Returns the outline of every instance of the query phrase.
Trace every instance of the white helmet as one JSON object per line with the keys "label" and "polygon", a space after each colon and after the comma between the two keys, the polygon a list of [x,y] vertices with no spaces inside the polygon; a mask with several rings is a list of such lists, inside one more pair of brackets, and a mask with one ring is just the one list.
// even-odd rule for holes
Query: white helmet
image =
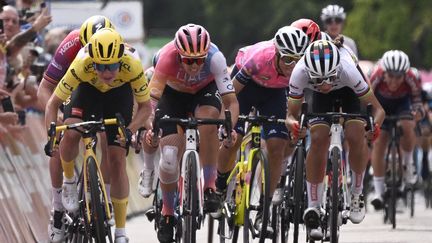
{"label": "white helmet", "polygon": [[290,26],[286,26],[279,29],[275,35],[273,39],[274,44],[279,52],[283,54],[287,54],[299,57],[303,55],[308,44],[308,36],[301,30],[295,27]]}
{"label": "white helmet", "polygon": [[321,32],[321,40],[332,41],[332,39],[326,32],[322,31]]}
{"label": "white helmet", "polygon": [[323,40],[319,40],[310,44],[306,50],[304,55],[306,68],[311,78],[326,78],[337,75],[337,69],[340,64],[340,54],[338,49],[335,44],[330,41]]}
{"label": "white helmet", "polygon": [[403,51],[397,50],[392,50],[385,52],[382,58],[382,64],[385,70],[385,71],[392,72],[404,73],[407,72],[410,67],[410,63],[409,58]]}
{"label": "white helmet", "polygon": [[321,14],[321,19],[324,23],[327,19],[332,18],[339,18],[345,21],[346,15],[344,11],[344,8],[338,5],[329,5],[322,9]]}

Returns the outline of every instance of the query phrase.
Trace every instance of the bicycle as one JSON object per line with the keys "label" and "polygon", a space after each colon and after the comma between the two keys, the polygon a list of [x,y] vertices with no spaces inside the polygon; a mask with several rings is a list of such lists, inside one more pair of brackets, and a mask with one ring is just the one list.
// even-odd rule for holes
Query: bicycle
{"label": "bicycle", "polygon": [[[390,222],[392,225],[392,229],[396,228],[396,209],[397,199],[403,195],[403,192],[399,190],[399,187],[402,186],[403,180],[403,168],[399,143],[402,131],[398,125],[398,121],[403,120],[413,120],[413,116],[410,114],[401,114],[403,115],[386,116],[385,121],[389,122],[390,136],[390,142],[387,149],[387,153],[385,158],[387,171],[386,175],[386,179],[387,189],[385,193],[384,200],[384,223]],[[411,202],[414,203],[414,190],[411,188],[412,194]]]}
{"label": "bicycle", "polygon": [[[227,191],[222,212],[222,216],[219,220],[219,226],[218,231],[220,242],[225,242],[226,239],[232,239],[232,242],[237,242],[239,234],[240,227],[243,226],[243,239],[245,243],[250,242],[257,237],[261,243],[267,238],[273,238],[273,232],[268,232],[267,227],[269,220],[270,195],[269,192],[269,172],[267,155],[261,148],[261,125],[268,123],[285,124],[285,120],[276,118],[256,115],[240,115],[238,120],[248,122],[251,128],[244,137],[240,147],[240,158],[227,179]],[[262,220],[262,226],[259,232],[253,225],[259,213]]]}
{"label": "bicycle", "polygon": [[54,147],[57,143],[56,135],[66,130],[74,130],[82,134],[83,141],[85,146],[84,157],[81,170],[77,184],[79,201],[79,210],[75,213],[65,212],[65,242],[92,242],[93,237],[96,243],[106,243],[108,238],[108,242],[113,242],[111,231],[111,227],[108,222],[112,216],[102,175],[96,155],[97,133],[105,131],[105,125],[117,125],[119,128],[120,137],[126,140],[126,144],[130,143],[125,135],[126,134],[124,121],[120,114],[116,114],[116,118],[107,119],[96,121],[88,121],[65,125],[56,126],[54,122],[50,124],[48,133],[49,141],[45,148],[46,155],[51,155]]}
{"label": "bicycle", "polygon": [[[330,136],[329,157],[326,175],[324,181],[324,190],[322,204],[325,211],[321,223],[321,227],[323,231],[324,241],[329,239],[331,243],[337,243],[339,238],[339,226],[347,223],[349,216],[351,199],[349,195],[349,187],[347,183],[348,173],[349,173],[345,164],[342,159],[343,144],[342,146],[343,125],[341,123],[341,119],[364,119],[367,123],[367,128],[373,132],[374,124],[374,120],[371,115],[372,111],[372,106],[368,104],[366,114],[352,114],[341,112],[313,113],[308,113],[306,117],[321,117],[331,119]],[[309,232],[307,236],[310,243],[316,242],[314,240],[309,238]]]}
{"label": "bicycle", "polygon": [[[179,219],[175,231],[175,242],[196,243],[196,231],[200,228],[204,221],[205,213],[203,209],[203,194],[201,176],[201,168],[197,148],[199,143],[198,128],[199,125],[223,125],[227,133],[227,139],[231,140],[231,115],[229,111],[225,111],[225,119],[213,119],[189,117],[190,118],[172,118],[167,116],[161,117],[159,109],[155,113],[155,118],[153,122],[153,135],[158,137],[160,124],[165,123],[173,123],[185,127],[185,132],[186,148],[181,161],[181,171],[178,183],[178,191],[176,197],[176,208],[175,212]],[[162,202],[162,195],[158,180],[157,186],[152,208],[145,213],[150,220],[156,219],[155,224],[155,229],[157,230],[157,223],[161,216]]]}
{"label": "bicycle", "polygon": [[[276,229],[280,228],[280,242],[284,243],[288,242],[288,237],[291,222],[294,226],[293,235],[293,242],[298,242],[299,229],[299,225],[303,223],[302,216],[306,205],[307,195],[305,181],[305,171],[306,147],[306,138],[299,138],[296,144],[296,148],[293,155],[291,163],[287,167],[285,172],[282,176],[279,184],[282,188],[284,197],[281,205],[279,206],[273,207],[273,213],[272,227]],[[303,128],[306,124],[307,104],[303,102],[302,106],[299,125]],[[278,233],[276,233],[273,238],[273,243],[278,242]]]}

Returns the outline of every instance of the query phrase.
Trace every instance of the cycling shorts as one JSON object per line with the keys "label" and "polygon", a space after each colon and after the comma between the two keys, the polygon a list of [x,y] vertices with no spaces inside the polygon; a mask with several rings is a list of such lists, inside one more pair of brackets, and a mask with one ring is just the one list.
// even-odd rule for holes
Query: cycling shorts
{"label": "cycling shorts", "polygon": [[[384,110],[387,116],[388,115],[396,115],[407,114],[411,113],[411,100],[410,96],[406,96],[401,98],[392,99],[386,98],[381,95],[377,92],[376,91],[375,95],[377,99],[380,103]],[[388,121],[384,120],[384,121],[381,127],[382,129],[387,131],[390,129]]]}
{"label": "cycling shorts", "polygon": [[[222,107],[221,97],[218,90],[215,82],[213,81],[196,93],[194,94],[180,92],[175,90],[168,86],[166,86],[156,108],[159,109],[162,116],[167,115],[174,118],[187,118],[194,114],[196,108],[200,106],[204,106],[206,105],[214,107],[220,112]],[[180,133],[175,124],[169,124],[165,123],[160,126],[162,130],[162,137],[173,134]]]}
{"label": "cycling shorts", "polygon": [[[244,87],[237,96],[240,114],[246,115],[250,113],[252,106],[256,108],[260,115],[269,116],[273,116],[279,119],[286,119],[287,102],[286,89],[284,88],[267,88],[259,85],[253,81],[251,82],[247,82]],[[286,126],[282,124],[264,124],[261,135],[263,139],[268,139],[274,137],[286,139],[288,138],[288,132]],[[244,136],[245,135],[244,126],[244,122],[238,121],[235,127],[236,132]],[[232,72],[232,76],[238,72],[238,68],[235,66]]]}
{"label": "cycling shorts", "polygon": [[[343,112],[348,113],[360,113],[361,111],[360,101],[358,97],[352,89],[348,87],[343,87],[343,88],[332,91],[326,94],[324,93],[313,91],[311,95],[312,106],[311,107],[313,113],[322,113],[331,112],[335,111],[335,105],[337,104],[341,107]],[[309,119],[309,123],[311,126],[319,124],[325,124],[330,126],[332,122],[330,118],[318,117],[312,117]]]}
{"label": "cycling shorts", "polygon": [[[125,121],[127,127],[132,120],[133,103],[134,99],[131,87],[128,83],[103,93],[88,83],[81,83],[73,93],[70,98],[70,102],[65,105],[64,112],[64,121],[68,118],[78,118],[84,121],[104,119],[111,118],[115,118],[115,113],[120,113]],[[118,134],[118,126],[106,126],[106,133],[108,144],[109,145],[121,146],[116,141],[116,137]],[[94,114],[94,118],[90,117]]]}

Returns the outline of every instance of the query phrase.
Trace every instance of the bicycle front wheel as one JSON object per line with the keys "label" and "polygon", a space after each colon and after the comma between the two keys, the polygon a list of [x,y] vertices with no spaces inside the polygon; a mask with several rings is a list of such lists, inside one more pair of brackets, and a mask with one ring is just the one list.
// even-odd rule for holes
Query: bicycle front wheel
{"label": "bicycle front wheel", "polygon": [[304,172],[305,152],[303,147],[299,147],[297,150],[295,165],[295,171],[294,184],[293,182],[294,188],[294,193],[293,206],[292,210],[294,211],[293,216],[293,223],[294,227],[293,238],[293,242],[298,242],[299,226],[302,220],[302,216],[304,208],[304,200],[305,196],[304,191],[305,191],[304,180],[305,175]]}
{"label": "bicycle front wheel", "polygon": [[90,187],[91,205],[91,220],[93,227],[93,232],[94,232],[93,236],[95,239],[96,243],[106,243],[106,235],[105,228],[104,224],[105,216],[104,210],[102,206],[102,202],[103,202],[101,190],[99,188],[99,179],[97,171],[97,167],[95,159],[93,157],[89,157],[87,160],[88,171],[88,175]]}
{"label": "bicycle front wheel", "polygon": [[198,201],[197,174],[196,175],[197,167],[197,159],[194,153],[189,153],[186,160],[186,176],[184,184],[185,188],[185,191],[183,207],[183,218],[184,220],[182,229],[183,235],[183,242],[192,243],[196,243],[196,233],[198,226]]}
{"label": "bicycle front wheel", "polygon": [[339,149],[335,147],[332,149],[331,154],[332,173],[331,180],[331,201],[330,224],[330,243],[338,243],[338,227],[339,205],[338,207],[339,201],[339,165],[341,162],[341,154]]}
{"label": "bicycle front wheel", "polygon": [[258,238],[260,243],[264,243],[267,233],[267,227],[269,219],[269,209],[271,196],[269,191],[270,185],[268,162],[267,157],[262,150],[258,150],[252,160],[252,169],[250,172],[250,188],[248,197],[249,199],[249,207],[245,209],[244,231],[243,229],[245,243],[252,242],[252,238]]}

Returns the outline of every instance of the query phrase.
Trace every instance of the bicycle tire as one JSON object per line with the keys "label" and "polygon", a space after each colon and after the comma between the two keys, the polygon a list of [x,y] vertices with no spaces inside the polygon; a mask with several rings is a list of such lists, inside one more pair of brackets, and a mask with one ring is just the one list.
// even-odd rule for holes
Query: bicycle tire
{"label": "bicycle tire", "polygon": [[412,218],[414,217],[415,205],[415,191],[414,186],[413,184],[410,190],[410,217]]}
{"label": "bicycle tire", "polygon": [[397,148],[395,144],[393,144],[390,149],[391,161],[391,185],[390,194],[389,217],[393,229],[396,228],[396,210],[397,190],[397,180],[396,176],[397,174],[396,170],[397,160],[400,160],[400,156],[398,156],[398,153]]}
{"label": "bicycle tire", "polygon": [[186,159],[186,169],[187,167],[185,182],[185,186],[186,192],[184,196],[185,200],[183,206],[183,212],[187,212],[187,214],[183,215],[184,221],[184,226],[182,230],[183,236],[183,242],[192,243],[196,243],[196,232],[198,227],[198,223],[197,219],[198,215],[198,202],[197,177],[196,171],[197,169],[197,161],[195,153],[189,153]]}
{"label": "bicycle tire", "polygon": [[330,224],[330,243],[338,243],[338,227],[339,205],[338,207],[339,201],[339,165],[341,161],[341,151],[335,146],[331,151],[332,176],[331,185],[331,201]]}
{"label": "bicycle tire", "polygon": [[105,219],[105,214],[104,210],[102,206],[101,194],[102,192],[99,187],[99,177],[97,171],[97,167],[95,159],[92,157],[87,158],[88,175],[90,187],[91,207],[91,221],[93,225],[94,232],[93,236],[97,243],[106,243],[106,232],[104,223]]}
{"label": "bicycle tire", "polygon": [[302,218],[302,212],[304,208],[304,176],[305,152],[303,147],[299,147],[296,156],[295,170],[294,181],[294,198],[293,202],[294,204],[293,211],[294,209],[293,220],[293,224],[294,228],[293,235],[293,242],[298,242],[299,230],[299,226],[301,222]]}
{"label": "bicycle tire", "polygon": [[295,162],[297,155],[297,149],[295,149],[293,157],[290,166],[289,170],[286,176],[282,177],[283,182],[284,186],[284,197],[283,206],[281,212],[281,235],[280,240],[281,238],[281,243],[287,243],[289,235],[290,225],[293,221],[294,199],[294,189],[295,167]]}
{"label": "bicycle tire", "polygon": [[[270,193],[269,195],[270,181],[268,163],[268,159],[262,150],[258,150],[255,154],[252,159],[252,167],[250,179],[249,204],[249,208],[245,209],[244,227],[243,231],[244,237],[244,243],[249,243],[250,238],[249,237],[251,232],[250,231],[255,232],[254,226],[252,221],[250,217],[251,211],[257,211],[261,210],[262,218],[262,224],[261,231],[256,235],[251,234],[253,238],[256,236],[259,238],[259,243],[264,243],[267,234],[266,230],[269,219]],[[254,202],[251,203],[253,193],[257,186],[261,187],[259,192],[258,204],[261,204],[260,206],[252,206]],[[261,176],[257,177],[257,170],[259,170]],[[254,185],[255,179],[261,180],[260,182],[256,181]],[[262,182],[262,178],[264,178],[264,182]],[[260,202],[262,199],[262,204]]]}
{"label": "bicycle tire", "polygon": [[[219,243],[225,243],[227,238],[232,231],[232,235],[231,242],[236,243],[238,239],[238,235],[239,227],[234,224],[235,206],[235,200],[236,176],[233,176],[227,186],[226,197],[223,204],[228,206],[227,209],[224,206],[222,215],[218,220],[218,225]],[[226,210],[229,210],[230,210],[229,214],[231,215],[231,218],[228,218]],[[239,169],[235,169],[237,174]]]}
{"label": "bicycle tire", "polygon": [[272,208],[271,216],[272,214],[271,221],[271,226],[273,230],[272,242],[275,243],[277,243],[280,237],[279,233],[281,226],[281,219],[282,217],[280,215],[281,209],[281,205],[273,205]]}
{"label": "bicycle tire", "polygon": [[208,233],[207,242],[209,243],[213,243],[213,237],[214,225],[214,221],[213,216],[212,218],[209,214],[208,217],[209,215],[208,220]]}

